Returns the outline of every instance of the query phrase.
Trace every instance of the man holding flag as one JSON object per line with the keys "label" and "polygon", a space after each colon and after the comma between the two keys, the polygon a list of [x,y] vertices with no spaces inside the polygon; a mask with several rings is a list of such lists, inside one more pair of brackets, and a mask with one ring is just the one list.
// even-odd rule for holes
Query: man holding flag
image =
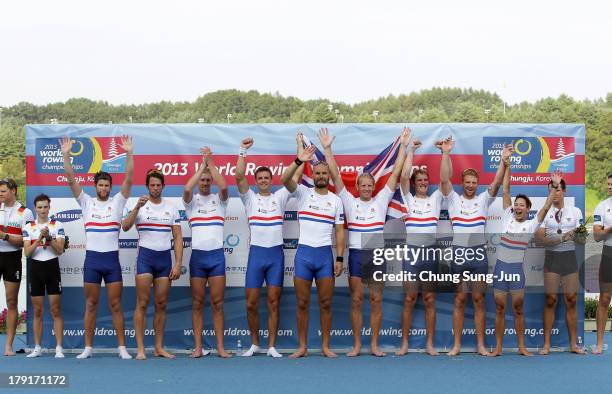
{"label": "man holding flag", "polygon": [[371,353],[375,356],[385,356],[385,353],[378,349],[378,336],[382,320],[382,295],[384,282],[371,280],[371,273],[364,272],[372,261],[373,246],[384,247],[382,236],[387,210],[396,189],[398,180],[405,158],[405,151],[410,139],[410,128],[404,128],[403,132],[393,145],[401,148],[397,149],[398,153],[392,167],[392,172],[381,190],[373,197],[376,182],[372,174],[364,171],[356,178],[356,185],[359,195],[359,199],[352,195],[345,187],[332,152],[331,146],[335,138],[330,136],[326,128],[319,130],[318,136],[324,151],[336,192],[341,198],[348,223],[349,239],[349,283],[351,294],[351,318],[354,340],[354,348],[346,355],[352,357],[360,354],[361,342],[363,288],[362,281],[369,283],[371,311],[370,322],[372,330]]}

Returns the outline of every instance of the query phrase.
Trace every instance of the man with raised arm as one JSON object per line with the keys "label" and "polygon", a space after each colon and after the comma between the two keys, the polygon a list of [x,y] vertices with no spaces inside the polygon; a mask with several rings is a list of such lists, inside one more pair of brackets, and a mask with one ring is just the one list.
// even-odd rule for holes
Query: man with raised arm
{"label": "man with raised arm", "polygon": [[[253,192],[250,187],[246,175],[246,161],[247,151],[254,145],[254,140],[250,137],[242,140],[236,167],[236,180],[241,199],[245,207],[250,229],[250,243],[245,285],[247,302],[247,317],[253,345],[242,355],[249,357],[260,351],[259,326],[260,328],[259,303],[261,288],[265,280],[267,289],[268,325],[269,337],[267,355],[273,357],[282,357],[275,347],[279,321],[279,305],[284,279],[284,270],[283,229],[284,214],[287,203],[292,194],[284,187],[272,193],[272,172],[268,167],[260,166],[255,170],[254,177],[258,192]],[[301,132],[296,135],[298,153],[303,150],[303,142]],[[302,171],[297,170],[295,178],[300,179]]]}
{"label": "man with raised arm", "polygon": [[119,356],[123,359],[131,359],[125,347],[124,318],[121,303],[121,298],[123,286],[121,266],[119,260],[119,235],[123,210],[131,191],[133,172],[133,146],[131,138],[127,136],[122,136],[120,146],[126,153],[126,169],[125,176],[120,192],[111,197],[112,183],[112,178],[109,173],[102,171],[95,174],[94,181],[96,198],[89,196],[76,181],[70,158],[74,141],[68,137],[64,137],[60,142],[66,174],[69,186],[74,196],[81,207],[86,235],[86,255],[83,269],[84,277],[84,288],[86,303],[84,322],[85,328],[85,349],[77,358],[84,359],[92,357],[93,340],[102,280],[104,281],[107,292],[108,304],[111,311],[113,324],[117,335]]}
{"label": "man with raised arm", "polygon": [[[214,163],[210,148],[205,147],[201,149],[202,157],[202,162],[196,172],[188,181],[184,188],[183,195],[183,201],[191,229],[192,244],[192,252],[190,260],[190,281],[192,296],[192,319],[195,348],[190,357],[199,358],[206,354],[202,350],[203,312],[206,284],[210,289],[210,293],[215,334],[217,342],[217,351],[219,356],[225,358],[231,357],[225,350],[223,341],[224,333],[224,313],[223,309],[226,278],[225,256],[223,247],[224,223],[229,196],[227,184]],[[213,182],[218,186],[218,193],[211,192]],[[198,193],[193,194],[193,188],[198,184]]]}
{"label": "man with raised arm", "polygon": [[388,206],[394,194],[405,157],[405,150],[410,140],[410,129],[405,127],[401,134],[401,146],[391,174],[382,190],[373,196],[375,181],[373,176],[369,173],[363,173],[358,176],[356,182],[359,198],[354,197],[345,187],[332,152],[332,144],[336,137],[331,137],[326,128],[322,128],[318,134],[335,188],[336,192],[341,199],[348,224],[349,237],[349,283],[351,295],[351,318],[354,341],[353,349],[346,355],[350,357],[359,356],[362,345],[361,341],[363,289],[362,281],[369,285],[371,310],[370,321],[372,332],[370,351],[375,356],[385,356],[385,352],[379,351],[378,344],[379,333],[382,322],[382,297],[384,285],[384,281],[375,281],[372,276],[371,268],[373,257],[373,251],[375,247],[384,247],[384,242],[382,237]]}
{"label": "man with raised arm", "polygon": [[[338,357],[330,349],[330,338],[332,318],[331,306],[334,288],[335,278],[343,273],[343,257],[345,245],[343,209],[341,199],[328,190],[330,176],[328,163],[320,162],[313,165],[313,174],[314,188],[298,185],[293,177],[299,166],[303,163],[311,160],[316,148],[311,145],[301,153],[282,175],[281,180],[290,193],[294,193],[298,201],[298,214],[300,233],[296,255],[294,260],[295,270],[294,284],[297,301],[297,321],[299,341],[299,347],[289,358],[295,358],[307,356],[308,319],[311,293],[312,280],[315,279],[318,295],[322,341],[322,354],[327,357]],[[332,233],[335,229],[336,253],[335,264],[332,250]]]}
{"label": "man with raised arm", "polygon": [[[439,355],[434,346],[434,337],[436,321],[435,299],[436,295],[436,281],[420,281],[423,272],[438,273],[437,240],[436,236],[441,207],[443,200],[452,190],[450,179],[452,172],[448,155],[443,158],[440,169],[440,178],[441,182],[439,188],[428,195],[429,187],[429,175],[427,169],[417,169],[412,171],[413,161],[416,150],[422,145],[421,141],[414,139],[409,147],[406,159],[401,174],[401,190],[403,199],[408,212],[404,220],[409,248],[418,249],[422,251],[416,261],[403,261],[403,270],[412,273],[418,280],[405,282],[405,295],[402,316],[402,340],[400,348],[395,355],[405,355],[409,348],[409,332],[412,324],[413,312],[418,296],[420,285],[425,311],[426,333],[426,350],[428,354],[434,356]],[[414,197],[410,191],[411,185],[414,190]],[[439,148],[441,142],[436,142]]]}
{"label": "man with raised arm", "polygon": [[[451,263],[451,270],[453,274],[458,274],[462,278],[456,289],[453,316],[454,344],[448,355],[454,356],[460,353],[465,310],[468,295],[467,290],[471,286],[477,342],[477,353],[484,356],[493,356],[487,350],[485,344],[485,323],[486,319],[485,298],[487,283],[483,278],[488,274],[488,263],[486,247],[485,229],[489,206],[494,200],[502,183],[506,165],[506,159],[510,154],[511,145],[505,145],[502,154],[502,158],[494,179],[487,189],[478,195],[476,193],[478,185],[479,175],[475,169],[471,168],[464,169],[461,173],[463,192],[460,196],[455,190],[450,192],[448,199],[448,209],[453,231],[453,253],[454,259]],[[450,160],[450,155],[453,145],[452,139],[447,139],[438,143],[443,155],[443,161]],[[463,280],[466,276],[473,279],[467,281]]]}

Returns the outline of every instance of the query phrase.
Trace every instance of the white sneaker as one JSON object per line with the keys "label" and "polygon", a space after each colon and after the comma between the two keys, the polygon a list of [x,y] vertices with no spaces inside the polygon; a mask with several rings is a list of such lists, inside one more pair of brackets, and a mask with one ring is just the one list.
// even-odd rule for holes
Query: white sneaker
{"label": "white sneaker", "polygon": [[42,350],[40,346],[35,346],[34,350],[29,354],[25,357],[30,358],[42,357]]}
{"label": "white sneaker", "polygon": [[250,357],[259,352],[260,351],[260,347],[256,345],[252,344],[250,348],[244,353],[241,355],[244,357]]}
{"label": "white sneaker", "polygon": [[267,352],[267,356],[273,357],[275,358],[279,358],[284,357],[274,348],[276,347],[269,347],[268,351]]}

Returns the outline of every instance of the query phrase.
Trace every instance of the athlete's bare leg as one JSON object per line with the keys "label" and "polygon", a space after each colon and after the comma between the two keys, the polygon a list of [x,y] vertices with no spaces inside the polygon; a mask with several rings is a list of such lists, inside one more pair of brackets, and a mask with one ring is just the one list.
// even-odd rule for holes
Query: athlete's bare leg
{"label": "athlete's bare leg", "polygon": [[547,355],[550,353],[551,341],[551,332],[554,321],[556,308],[558,300],[558,291],[561,280],[561,276],[555,273],[547,272],[544,275],[545,299],[545,305],[543,315],[544,343],[542,350],[540,351],[540,355]]}
{"label": "athlete's bare leg", "polygon": [[224,339],[224,293],[226,281],[225,275],[220,276],[210,277],[208,280],[210,290],[214,329],[217,342],[217,350],[219,357],[226,358],[231,357],[231,355],[225,351],[223,339]]}
{"label": "athlete's bare leg", "polygon": [[387,356],[384,352],[380,351],[378,347],[378,340],[382,322],[382,305],[384,282],[369,281],[369,289],[371,310],[370,317],[370,325],[372,330],[371,343],[371,351],[372,355],[379,357]]}
{"label": "athlete's bare leg", "polygon": [[205,296],[206,278],[192,277],[190,279],[190,283],[192,298],[192,324],[194,339],[194,350],[189,357],[195,358],[199,358],[203,356],[202,345],[203,323],[203,311]]}
{"label": "athlete's bare leg", "polygon": [[464,322],[465,304],[466,304],[468,295],[467,290],[467,285],[465,282],[461,282],[457,287],[454,300],[453,320],[454,340],[454,345],[448,353],[449,356],[455,356],[459,354],[461,350],[461,341]]}
{"label": "athlete's bare leg", "polygon": [[360,277],[352,276],[349,279],[349,284],[351,296],[351,314],[350,314],[352,326],[354,342],[354,346],[347,354],[348,357],[359,356],[362,344],[361,339],[361,330],[363,322],[362,310],[363,296],[363,285]]}
{"label": "athlete's bare leg", "polygon": [[268,319],[268,332],[269,330],[268,345],[270,347],[275,347],[278,332],[279,322],[279,307],[280,299],[282,292],[282,287],[276,286],[267,286],[267,297]]}
{"label": "athlete's bare leg", "polygon": [[[594,354],[601,354],[603,351],[603,345],[605,326],[607,321],[608,311],[612,295],[612,291],[601,291],[600,293],[597,311],[597,343],[595,349],[591,352]],[[601,283],[599,287],[603,287]]]}
{"label": "athlete's bare leg", "polygon": [[496,306],[495,326],[496,346],[492,354],[494,356],[498,356],[502,355],[503,351],[503,340],[505,328],[506,311],[507,297],[507,292],[498,290],[494,290],[494,295]]}
{"label": "athlete's bare leg", "polygon": [[246,288],[246,295],[247,319],[249,329],[251,332],[251,339],[252,345],[260,346],[259,333],[260,326],[259,305],[260,294],[261,290],[258,288]]}
{"label": "athlete's bare leg", "polygon": [[586,354],[585,350],[577,345],[577,313],[576,308],[577,292],[579,288],[579,279],[578,272],[563,276],[562,285],[564,296],[564,300],[566,308],[566,323],[569,336],[570,348],[570,352],[582,355]]}
{"label": "athlete's bare leg", "polygon": [[95,327],[96,323],[97,308],[98,306],[101,288],[100,284],[92,283],[84,283],[84,289],[86,304],[84,320],[85,338],[85,347],[92,347]]}
{"label": "athlete's bare leg", "polygon": [[17,312],[18,302],[18,295],[20,286],[20,282],[10,282],[5,280],[4,282],[7,308],[7,315],[6,319],[7,335],[4,352],[4,356],[14,356],[15,354],[13,350],[13,342],[16,334],[18,310]]}
{"label": "athlete's bare leg", "polygon": [[154,323],[155,337],[154,356],[173,359],[176,357],[164,349],[163,342],[165,327],[167,302],[170,288],[171,286],[171,282],[168,277],[161,277],[154,279],[154,300],[155,304]]}
{"label": "athlete's bare leg", "polygon": [[151,286],[153,279],[152,275],[147,273],[148,274],[141,274],[136,276],[136,283],[137,297],[136,306],[134,312],[134,325],[137,348],[136,360],[146,360],[146,355],[144,343],[144,333],[147,325],[146,318],[146,313],[150,298]]}
{"label": "athlete's bare leg", "polygon": [[116,281],[118,282],[106,283],[105,285],[107,293],[107,301],[111,312],[113,325],[116,332],[118,346],[125,346],[125,333],[124,316],[122,308],[121,301],[123,286],[123,281]]}
{"label": "athlete's bare leg", "polygon": [[532,356],[533,354],[527,350],[525,343],[525,327],[523,307],[524,303],[524,290],[519,290],[511,292],[512,298],[512,304],[514,315],[516,334],[517,332],[518,349],[518,353],[525,356]]}
{"label": "athlete's bare leg", "polygon": [[298,349],[288,358],[297,358],[307,356],[307,336],[308,326],[309,310],[311,294],[311,289],[312,285],[311,281],[307,281],[300,278],[294,277],[294,286],[296,294],[297,304],[297,310],[296,314],[298,333],[298,342],[299,340]]}
{"label": "athlete's bare leg", "polygon": [[338,356],[330,350],[330,339],[332,320],[332,312],[331,307],[335,282],[335,278],[324,278],[316,280],[320,313],[320,322],[322,334],[322,354],[329,358],[334,358]]}
{"label": "athlete's bare leg", "polygon": [[402,312],[401,324],[402,334],[402,339],[400,349],[396,353],[396,355],[401,356],[405,355],[408,351],[409,347],[409,332],[412,325],[412,320],[413,312],[418,296],[418,283],[414,282],[407,282],[404,287],[404,302]]}
{"label": "athlete's bare leg", "polygon": [[436,323],[436,292],[423,289],[422,297],[425,309],[425,316],[427,333],[426,337],[426,351],[429,355],[434,356],[439,355],[434,346],[434,338]]}

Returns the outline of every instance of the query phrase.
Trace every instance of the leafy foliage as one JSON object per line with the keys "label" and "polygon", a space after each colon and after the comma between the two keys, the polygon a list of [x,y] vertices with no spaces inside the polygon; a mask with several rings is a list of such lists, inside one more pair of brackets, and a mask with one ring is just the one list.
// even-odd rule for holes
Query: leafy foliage
{"label": "leafy foliage", "polygon": [[600,198],[605,194],[606,175],[612,168],[609,159],[612,152],[612,93],[608,93],[605,99],[577,101],[563,94],[557,98],[546,98],[533,103],[524,102],[514,105],[506,105],[497,94],[481,90],[440,87],[398,96],[391,95],[351,105],[324,99],[307,100],[254,91],[223,90],[206,94],[191,102],[172,102],[166,101],[137,105],[112,105],[103,101],[95,101],[84,98],[74,98],[62,103],[55,103],[39,106],[28,103],[21,103],[2,109],[0,131],[0,176],[13,175],[22,185],[25,178],[24,151],[24,125],[32,123],[49,123],[51,118],[63,123],[130,123],[130,118],[133,123],[194,123],[201,119],[208,123],[225,123],[229,113],[233,123],[290,123],[381,122],[413,123],[418,122],[465,122],[584,123],[587,130],[587,187],[595,190]]}

